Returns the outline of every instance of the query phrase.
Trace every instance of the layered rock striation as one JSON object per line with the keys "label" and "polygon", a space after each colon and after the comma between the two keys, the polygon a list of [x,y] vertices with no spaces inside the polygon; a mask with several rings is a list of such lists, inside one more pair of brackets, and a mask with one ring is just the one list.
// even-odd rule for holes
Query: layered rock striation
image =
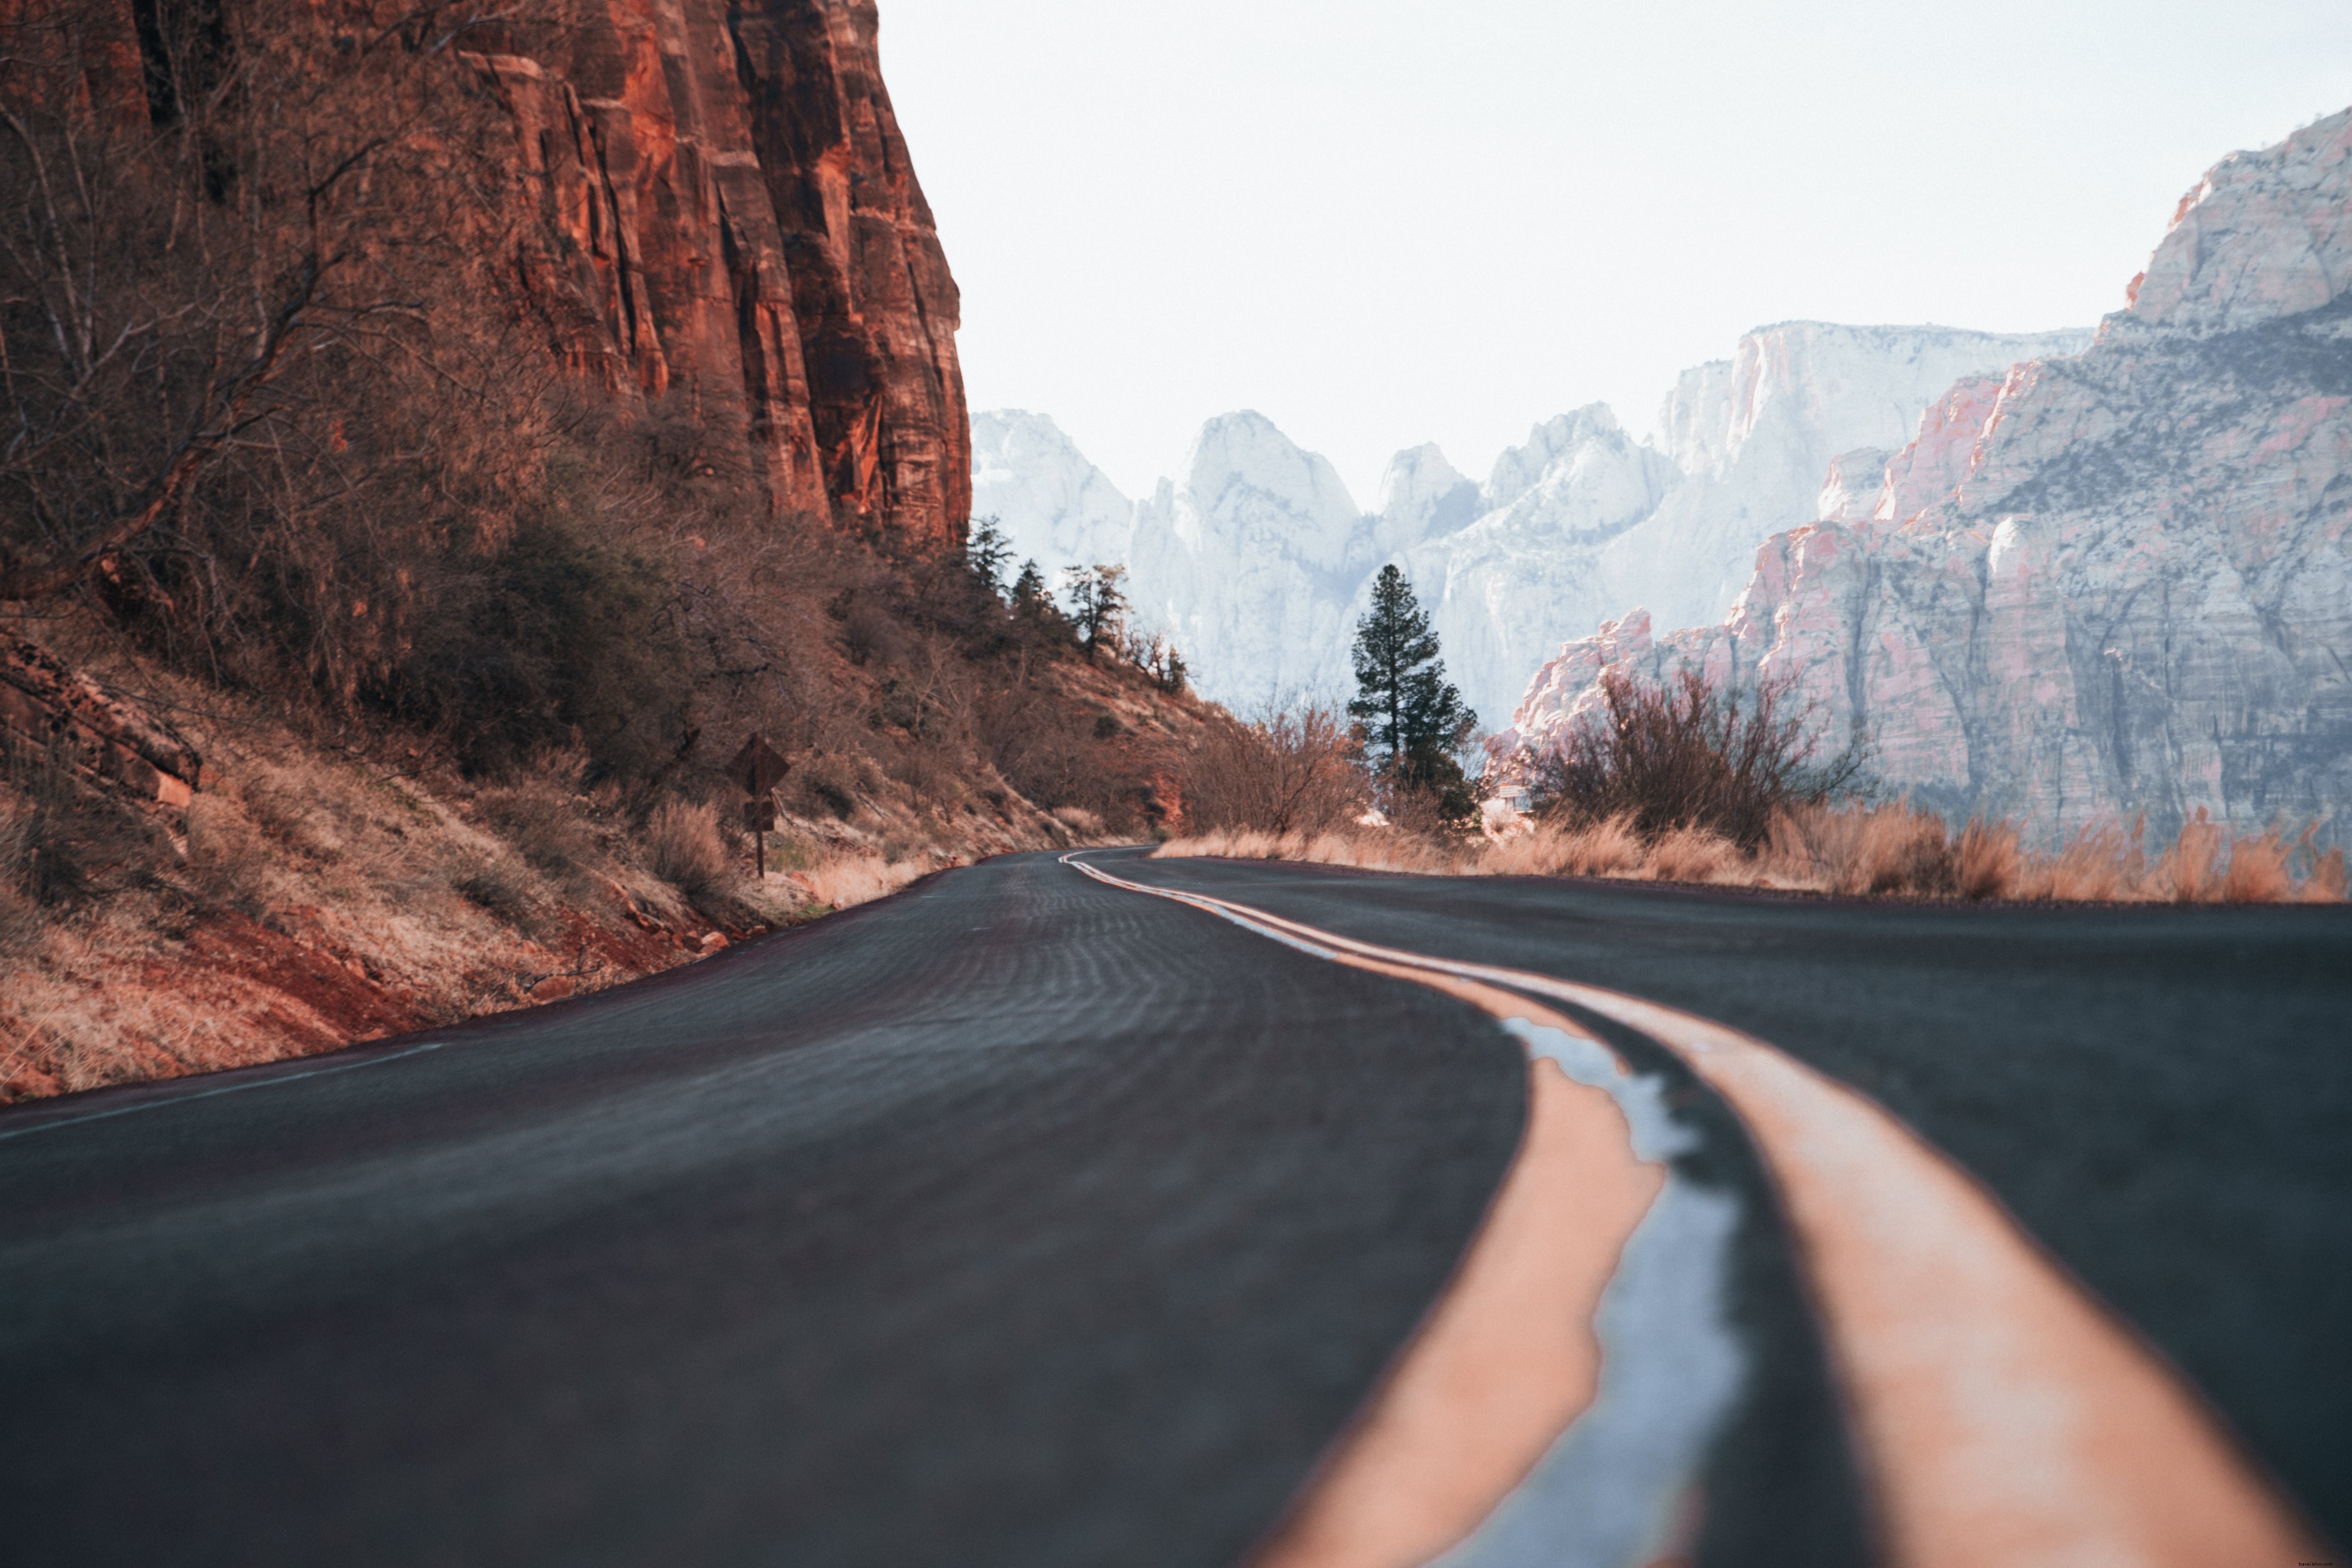
{"label": "layered rock striation", "polygon": [[874,0],[770,0],[730,7],[701,0],[604,0],[555,44],[530,53],[482,53],[469,58],[513,117],[519,170],[537,213],[516,229],[514,262],[543,316],[551,348],[567,365],[630,401],[676,399],[686,417],[740,442],[754,482],[775,509],[855,517],[920,551],[957,541],[970,510],[971,451],[955,344],[959,298],[879,72]]}
{"label": "layered rock striation", "polygon": [[1595,708],[1599,674],[1618,667],[1653,679],[1690,664],[1731,685],[1782,678],[1817,709],[1829,740],[1866,733],[1885,781],[1952,812],[2013,815],[2050,840],[2108,816],[2143,816],[2164,833],[2200,808],[2240,827],[2333,821],[2352,795],[2352,110],[2309,126],[2275,148],[2225,158],[2184,199],[2147,269],[2084,353],[2018,365],[1997,383],[1965,379],[1924,413],[1911,443],[1885,465],[1875,499],[1864,512],[1845,455],[1822,493],[1819,520],[1767,540],[1744,593],[1722,623],[1654,638],[1649,616],[1632,615],[1566,647],[1538,673],[1492,752],[1498,763],[1547,745]]}

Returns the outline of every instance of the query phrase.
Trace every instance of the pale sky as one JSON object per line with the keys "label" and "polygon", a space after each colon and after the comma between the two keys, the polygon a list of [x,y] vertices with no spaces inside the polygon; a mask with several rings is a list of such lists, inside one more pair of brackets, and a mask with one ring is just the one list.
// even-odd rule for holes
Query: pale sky
{"label": "pale sky", "polygon": [[1202,418],[1250,406],[1333,462],[1363,507],[1391,452],[1433,439],[1474,479],[1538,420],[1598,400],[1643,434],[1679,369],[1726,355],[1748,328],[1792,318],[2023,330],[2088,325],[2118,307],[2183,192],[2228,151],[2265,145],[2352,100],[2352,0],[1768,4],[1758,0],[880,0],[884,73],[963,298],[960,350],[972,407],[1045,411],[1131,497],[1174,470]]}

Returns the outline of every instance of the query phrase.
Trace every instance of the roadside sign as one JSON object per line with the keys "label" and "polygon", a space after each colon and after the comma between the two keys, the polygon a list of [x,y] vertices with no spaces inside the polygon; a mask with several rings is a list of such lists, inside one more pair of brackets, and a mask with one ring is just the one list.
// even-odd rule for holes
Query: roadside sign
{"label": "roadside sign", "polygon": [[727,768],[728,776],[740,786],[746,796],[764,796],[783,779],[790,764],[771,747],[762,736],[753,733]]}

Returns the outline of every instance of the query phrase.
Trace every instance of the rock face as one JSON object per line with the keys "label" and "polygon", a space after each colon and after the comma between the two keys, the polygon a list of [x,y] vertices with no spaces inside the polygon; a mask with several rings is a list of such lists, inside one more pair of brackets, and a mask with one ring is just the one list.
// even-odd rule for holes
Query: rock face
{"label": "rock face", "polygon": [[555,351],[570,366],[629,399],[679,399],[688,418],[733,433],[774,509],[846,513],[910,549],[939,549],[960,538],[970,507],[971,468],[964,396],[954,346],[959,298],[878,71],[874,0],[766,0],[729,7],[700,0],[604,0],[556,51],[472,57],[514,118],[520,170],[539,207],[537,223],[521,225],[516,263],[544,314]]}
{"label": "rock face", "polygon": [[1653,677],[1694,663],[1721,682],[1784,677],[1820,709],[1832,740],[1864,726],[1886,780],[1950,811],[2011,814],[2051,840],[2109,814],[2141,814],[2162,833],[2200,807],[2242,827],[2327,820],[2352,799],[2352,110],[2309,126],[2276,148],[2225,158],[2185,199],[2129,300],[2080,355],[2019,365],[1998,383],[1963,380],[1923,415],[1912,443],[1885,465],[1875,503],[1860,515],[1840,460],[1835,516],[1767,540],[1745,592],[1724,622],[1653,641],[1648,618],[1632,616],[1566,648],[1537,675],[1494,758],[1543,744],[1596,703],[1595,676],[1613,664]]}
{"label": "rock face", "polygon": [[1332,649],[1345,649],[1344,613],[1357,582],[1369,569],[1377,521],[1362,515],[1328,459],[1297,448],[1260,413],[1245,411],[1209,420],[1192,444],[1176,480],[1164,479],[1137,507],[1129,560],[1137,622],[1141,629],[1168,632],[1184,653],[1201,692],[1245,709],[1305,692],[1332,689]]}
{"label": "rock face", "polygon": [[1961,377],[1998,377],[2016,361],[2074,353],[2089,342],[2087,330],[2010,336],[1934,327],[1861,327],[1791,321],[1757,329],[1740,339],[1732,358],[1685,371],[1660,413],[1661,445],[1685,479],[1652,516],[1611,540],[1597,562],[1582,618],[1590,624],[1639,604],[1667,628],[1719,619],[1745,586],[1756,547],[1770,534],[1811,513],[1832,458],[1861,447],[1898,448],[1912,437],[1920,412]]}
{"label": "rock face", "polygon": [[1210,421],[1175,479],[1139,507],[1121,548],[1115,490],[1043,415],[1005,413],[976,417],[976,513],[999,515],[1017,549],[1051,566],[1124,559],[1144,624],[1175,635],[1206,695],[1253,706],[1274,692],[1352,692],[1348,647],[1377,569],[1393,559],[1405,569],[1441,637],[1452,677],[1491,723],[1511,709],[1535,666],[1565,638],[1585,633],[1634,602],[1693,621],[1719,615],[1745,580],[1758,543],[1790,519],[1812,514],[1831,455],[1841,454],[1862,516],[1875,503],[1884,462],[1957,375],[2001,371],[2025,356],[2079,350],[2088,333],[2009,336],[1931,328],[1856,328],[1795,322],[1748,334],[1732,358],[1685,372],[1664,413],[1669,450],[1633,443],[1604,404],[1554,417],[1498,457],[1483,486],[1457,473],[1433,444],[1398,453],[1383,476],[1375,510],[1359,517],[1324,460],[1299,451],[1256,413]]}
{"label": "rock face", "polygon": [[1134,523],[1134,505],[1045,414],[1008,410],[979,413],[971,417],[973,476],[972,518],[994,518],[1009,543],[1014,562],[1031,559],[1049,572],[1069,566],[1127,562]]}

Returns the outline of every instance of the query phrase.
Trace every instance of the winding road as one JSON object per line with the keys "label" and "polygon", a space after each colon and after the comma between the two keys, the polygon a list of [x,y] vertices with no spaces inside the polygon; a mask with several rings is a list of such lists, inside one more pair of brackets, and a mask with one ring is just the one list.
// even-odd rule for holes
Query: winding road
{"label": "winding road", "polygon": [[[2243,1542],[2352,1538],[2352,916],[2338,909],[2051,911],[1906,907],[1557,882],[1426,879],[1110,852],[998,859],[642,984],[499,1019],[264,1068],[0,1112],[0,1557],[18,1563],[1346,1563],[1352,1482],[1433,1449],[1414,1396],[1465,1322],[1523,1237],[1584,1224],[1535,1171],[1550,1111],[1583,1094],[1651,1181],[1570,1330],[1598,1338],[1599,1367],[1449,1563],[2015,1562],[1921,1524],[1925,1396],[1883,1371],[1897,1238],[1840,1229],[1849,1197],[1905,1191],[1876,1166],[1806,1184],[1811,1133],[1755,1096],[1791,1084],[1875,1123],[1916,1169],[2036,1281],[2027,1353],[2053,1312],[2103,1347],[2059,1358],[2053,1387],[2105,1354],[2188,1445],[2116,1460],[2139,1478],[2207,1477]],[[1990,1431],[2063,1428],[2027,1356],[2003,1374],[2042,1404],[1995,1411]]]}

